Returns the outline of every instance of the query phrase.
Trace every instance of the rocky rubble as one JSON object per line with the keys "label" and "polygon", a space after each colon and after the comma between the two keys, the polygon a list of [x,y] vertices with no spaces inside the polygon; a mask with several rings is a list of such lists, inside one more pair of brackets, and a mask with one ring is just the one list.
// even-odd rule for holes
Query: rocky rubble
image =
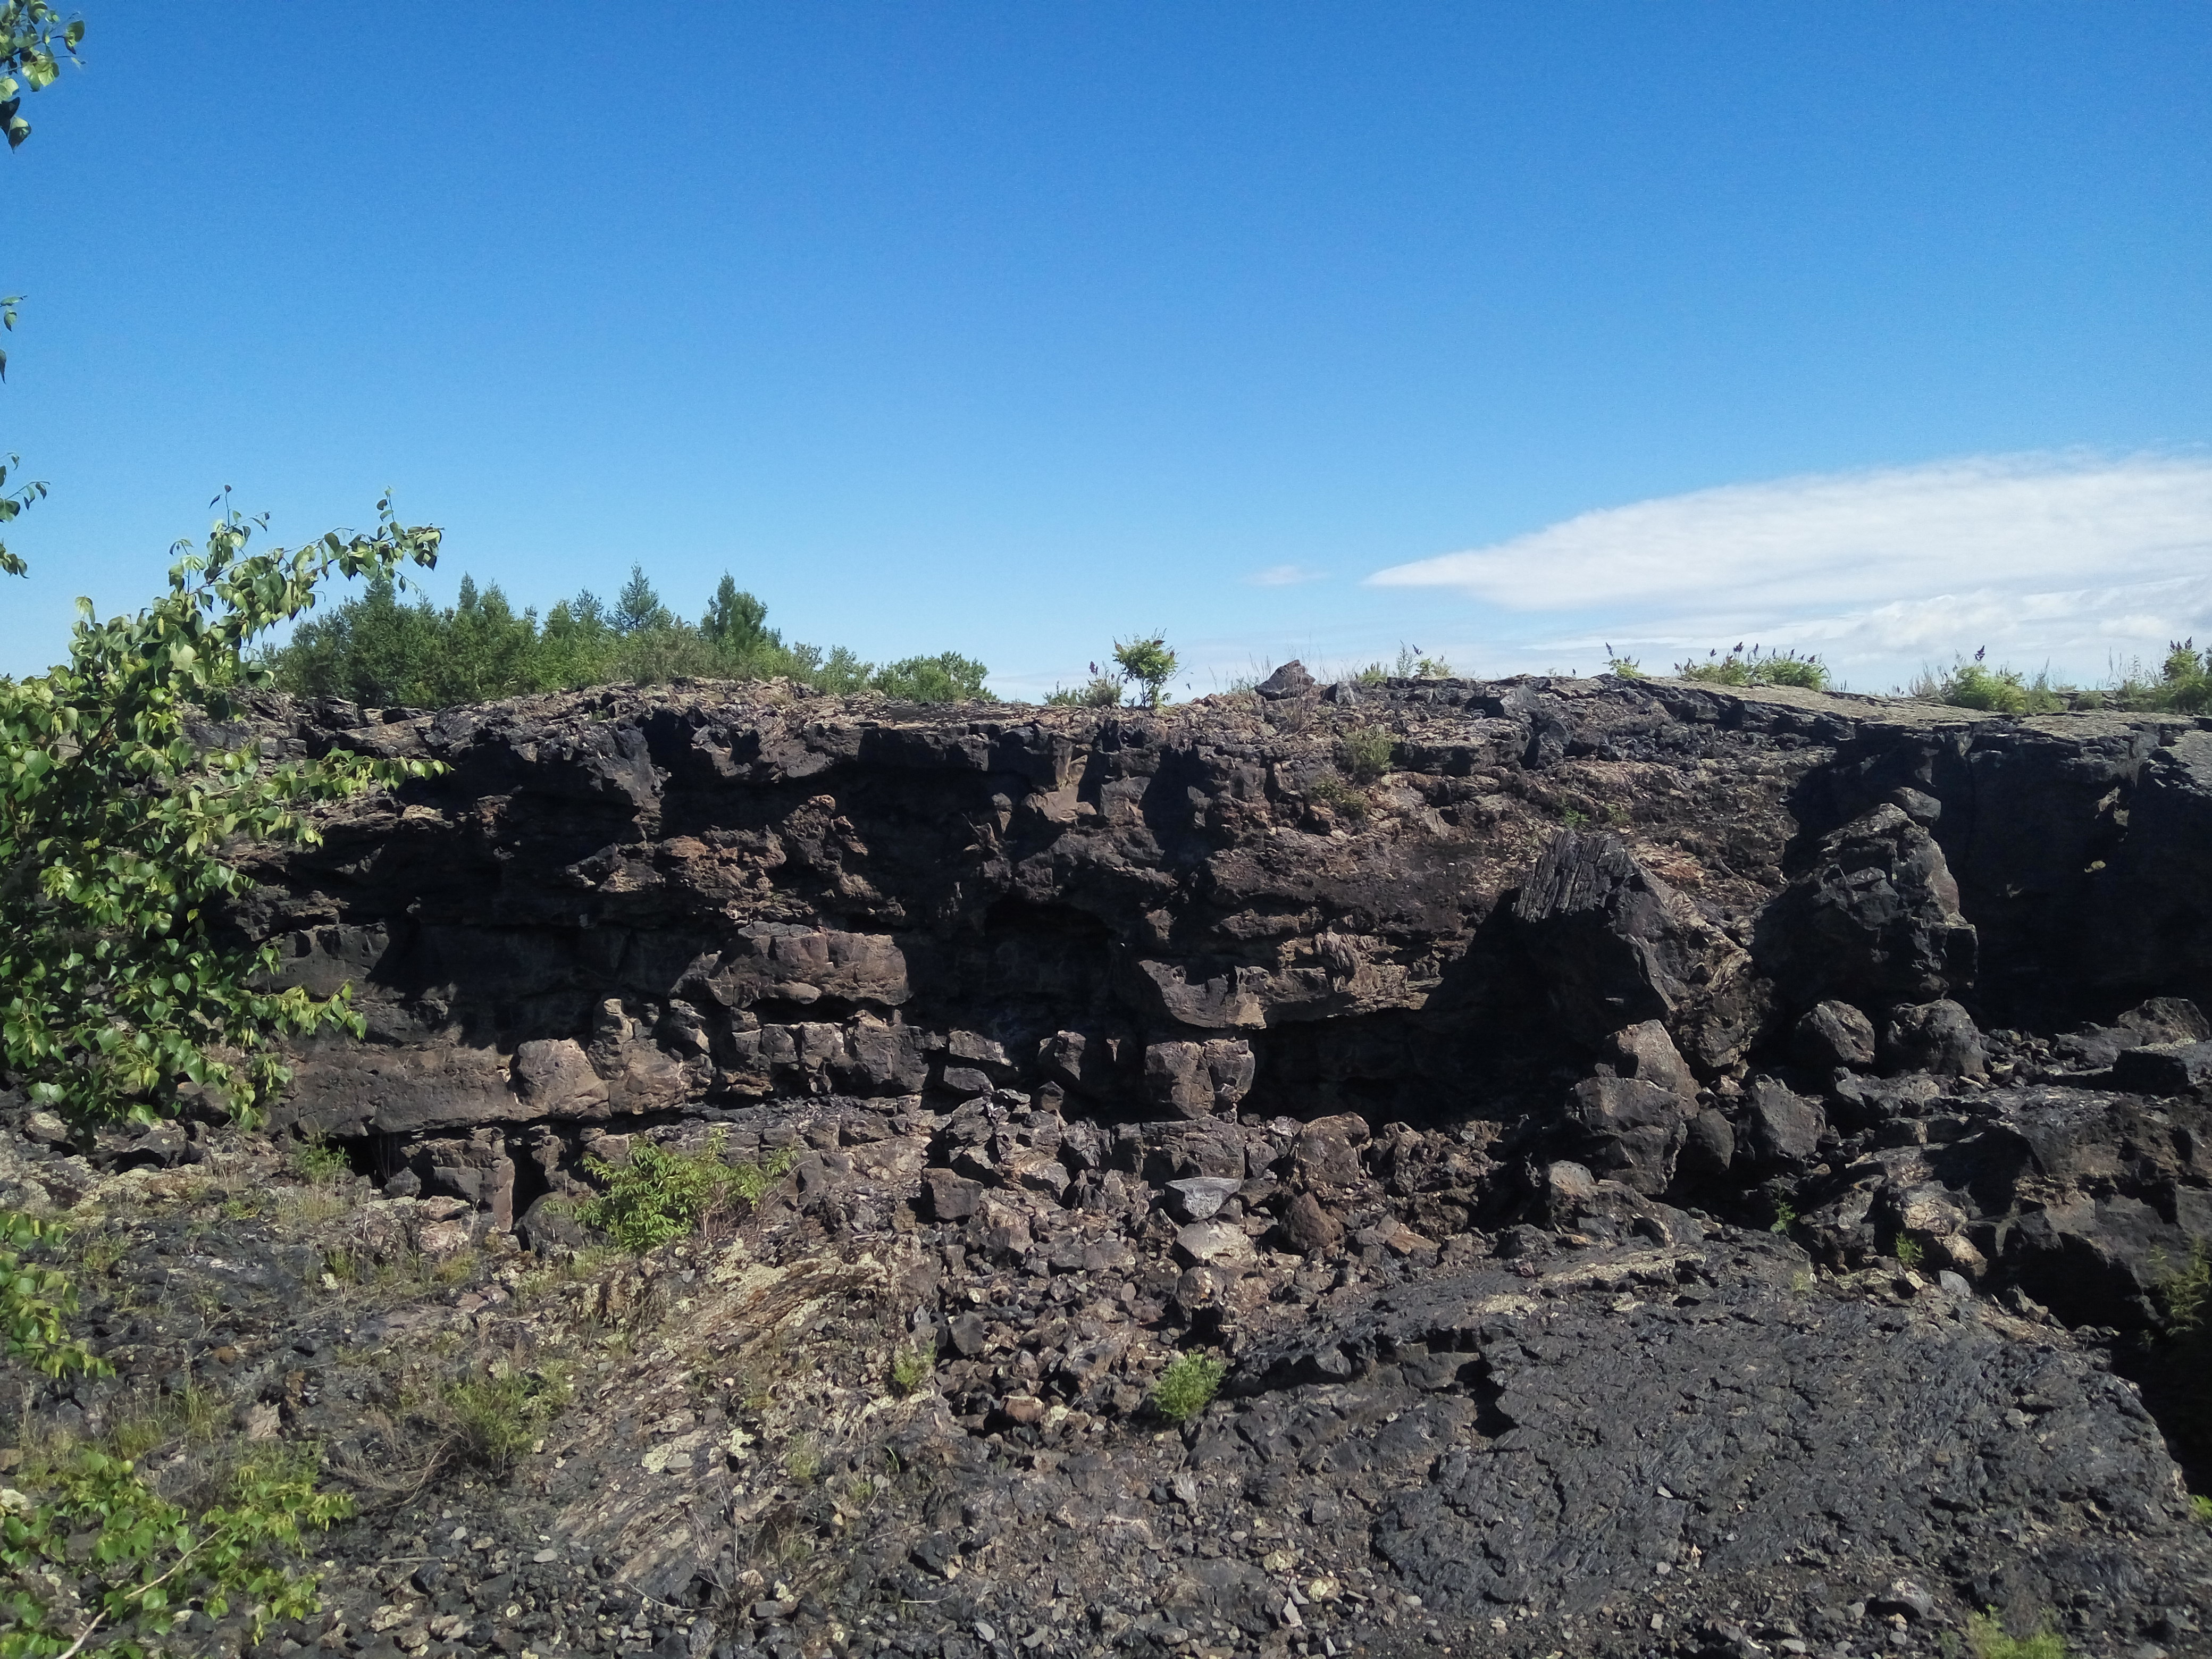
{"label": "rocky rubble", "polygon": [[[0,1200],[78,1210],[132,1241],[87,1313],[124,1375],[41,1399],[27,1421],[88,1433],[198,1388],[220,1388],[246,1432],[318,1442],[365,1512],[334,1540],[331,1620],[269,1639],[360,1653],[1426,1653],[1722,1656],[1936,1654],[1982,1609],[2100,1656],[2212,1651],[2212,1532],[2188,1495],[2207,1458],[2202,1352],[2173,1291],[2212,1236],[2205,861],[2208,734],[2185,719],[2075,715],[2014,720],[1873,700],[1614,680],[1316,685],[1288,670],[1253,693],[1167,712],[915,708],[721,685],[596,693],[427,714],[271,703],[228,739],[438,758],[445,775],[330,813],[319,848],[259,854],[239,928],[282,941],[298,983],[357,986],[371,1039],[303,1052],[283,1131],[343,1146],[350,1177],[234,1215],[277,1153],[197,1123],[88,1147],[31,1116],[0,1165]],[[596,1248],[574,1206],[642,1137],[786,1171],[759,1199],[634,1264]],[[453,1402],[497,1374],[544,1419],[509,1462],[467,1457]],[[1160,1375],[1182,1353],[1221,1359],[1220,1395],[1180,1425],[1152,1403]]]}

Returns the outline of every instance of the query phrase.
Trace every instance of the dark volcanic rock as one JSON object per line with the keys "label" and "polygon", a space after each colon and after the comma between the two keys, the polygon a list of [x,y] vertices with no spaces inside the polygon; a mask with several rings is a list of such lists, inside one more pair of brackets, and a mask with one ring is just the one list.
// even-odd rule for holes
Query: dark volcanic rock
{"label": "dark volcanic rock", "polygon": [[1683,1050],[1710,1072],[1735,1060],[1755,1035],[1763,1002],[1746,953],[1667,884],[1639,866],[1619,836],[1567,831],[1545,851],[1516,901],[1514,915],[1527,947],[1548,980],[1554,1005],[1571,1033],[1592,1044],[1611,1031],[1646,1020],[1662,1023]]}
{"label": "dark volcanic rock", "polygon": [[[481,1581],[447,1569],[454,1486],[432,1485],[349,1542],[346,1630],[410,1653],[499,1642],[541,1652],[1216,1652],[1931,1656],[1990,1604],[2019,1630],[2052,1617],[2081,1655],[2186,1654],[2212,1625],[2212,1549],[2127,1368],[2192,1472],[2212,1465],[2178,1281],[2212,1231],[2202,997],[2212,993],[2208,736],[2180,716],[1989,717],[1867,699],[1621,679],[1316,685],[1293,665],[1249,695],[1160,711],[914,707],[756,686],[623,688],[422,716],[269,702],[227,738],[442,761],[445,774],[319,812],[320,846],[257,851],[236,927],[277,945],[288,983],[356,988],[370,1041],[307,1048],[279,1126],[343,1138],[368,1199],[341,1248],[215,1258],[180,1233],[166,1261],[198,1306],[312,1300],[323,1261],[483,1265],[449,1303],[301,1340],[518,1358],[573,1336],[591,1373],[543,1450],[520,1457]],[[654,1258],[599,1267],[572,1202],[643,1137],[696,1151],[710,1133],[767,1188]],[[368,1446],[409,1393],[263,1355],[239,1402],[257,1425]],[[206,1157],[204,1139],[27,1138],[0,1186],[56,1203]],[[1152,1393],[1177,1354],[1226,1362],[1229,1390],[1176,1431]],[[1354,784],[1338,757],[1381,734],[1394,770]],[[506,1261],[510,1228],[555,1265],[550,1291]],[[586,1597],[550,1588],[571,1559],[592,1563]]]}
{"label": "dark volcanic rock", "polygon": [[1866,1006],[1932,1000],[1972,985],[1976,975],[1977,940],[1974,928],[1960,912],[1960,890],[1936,839],[1895,805],[1885,805],[1820,841],[1809,869],[1762,915],[1758,939],[1758,958],[1792,1006],[1802,1007],[1831,998]]}

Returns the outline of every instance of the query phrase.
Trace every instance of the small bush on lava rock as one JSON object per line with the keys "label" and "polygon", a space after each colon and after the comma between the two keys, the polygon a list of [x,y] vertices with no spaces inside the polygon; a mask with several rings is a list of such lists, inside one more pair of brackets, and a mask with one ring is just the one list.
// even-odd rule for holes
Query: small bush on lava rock
{"label": "small bush on lava rock", "polygon": [[1204,1355],[1184,1353],[1171,1363],[1161,1375],[1152,1389],[1152,1401],[1156,1410],[1168,1420],[1179,1424],[1199,1413],[1216,1395],[1227,1370],[1223,1361]]}

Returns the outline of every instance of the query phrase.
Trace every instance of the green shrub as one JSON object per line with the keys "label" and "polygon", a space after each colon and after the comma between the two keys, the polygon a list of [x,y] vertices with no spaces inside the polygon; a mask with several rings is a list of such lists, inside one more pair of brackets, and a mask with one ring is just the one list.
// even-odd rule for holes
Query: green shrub
{"label": "green shrub", "polygon": [[758,1163],[740,1164],[731,1167],[732,1190],[747,1203],[757,1204],[770,1188],[795,1165],[799,1155],[794,1148],[787,1147],[777,1150]]}
{"label": "green shrub", "polygon": [[633,1141],[629,1161],[617,1167],[593,1158],[586,1160],[586,1173],[608,1183],[605,1192],[576,1206],[577,1218],[605,1231],[623,1247],[641,1254],[695,1230],[735,1197],[753,1204],[796,1162],[796,1152],[786,1148],[763,1164],[732,1164],[722,1157],[726,1136],[717,1129],[697,1153],[683,1153],[641,1137]]}
{"label": "green shrub", "polygon": [[1900,1232],[1893,1242],[1893,1257],[1901,1267],[1910,1269],[1917,1267],[1924,1257],[1923,1247],[1908,1233]]}
{"label": "green shrub", "polygon": [[1925,670],[1910,686],[1910,695],[1919,700],[1993,713],[2020,714],[2057,712],[2069,707],[2064,689],[2053,685],[2045,672],[2029,680],[2020,671],[2006,666],[1991,668],[1979,661],[1961,657],[1943,674]]}
{"label": "green shrub", "polygon": [[1377,660],[1368,664],[1353,677],[1361,684],[1380,684],[1394,678],[1401,679],[1452,678],[1454,672],[1447,660],[1422,654],[1419,648],[1401,644],[1394,665]]}
{"label": "green shrub", "polygon": [[949,703],[981,701],[986,696],[984,683],[988,672],[984,664],[949,651],[933,657],[912,657],[879,667],[870,678],[869,688],[902,701],[927,703]]}
{"label": "green shrub", "polygon": [[2008,1633],[1994,1613],[1970,1615],[1966,1627],[1966,1646],[1973,1659],[2067,1659],[2067,1645],[2062,1638],[2047,1626],[2028,1637],[2014,1637]]}
{"label": "green shrub", "polygon": [[890,1379],[894,1389],[902,1395],[915,1393],[933,1373],[933,1354],[927,1346],[915,1344],[901,1347],[893,1355],[890,1367]]}
{"label": "green shrub", "polygon": [[352,1173],[350,1162],[344,1150],[319,1137],[294,1146],[290,1158],[293,1169],[302,1178],[315,1185],[328,1185],[345,1178]]}
{"label": "green shrub", "polygon": [[1174,1423],[1182,1423],[1200,1412],[1214,1399],[1226,1374],[1226,1365],[1218,1358],[1194,1353],[1179,1355],[1163,1372],[1153,1387],[1151,1402],[1161,1416]]}
{"label": "green shrub", "polygon": [[2212,1498],[2203,1494],[2193,1494],[2190,1499],[2193,1517],[2203,1523],[2212,1524]]}
{"label": "green shrub", "polygon": [[1147,708],[1158,708],[1166,699],[1164,688],[1180,669],[1177,653],[1165,645],[1163,635],[1115,641],[1112,653],[1124,680],[1139,687]]}
{"label": "green shrub", "polygon": [[1121,705],[1123,694],[1123,682],[1115,677],[1098,675],[1091,678],[1085,685],[1076,688],[1057,688],[1044,699],[1048,706],[1110,708]]}
{"label": "green shrub", "polygon": [[1832,675],[1816,655],[1799,656],[1794,651],[1762,653],[1757,645],[1746,655],[1740,646],[1723,656],[1713,650],[1704,662],[1691,660],[1674,665],[1677,677],[1688,680],[1741,687],[1785,686],[1819,691],[1832,689]]}
{"label": "green shrub", "polygon": [[2197,714],[2212,709],[2212,650],[2198,653],[2191,638],[2172,643],[2156,678],[2144,676],[2139,666],[2113,686],[2106,695],[2112,705],[2128,711],[2170,711]]}
{"label": "green shrub", "polygon": [[0,1350],[8,1358],[21,1360],[46,1376],[58,1378],[68,1370],[106,1376],[109,1366],[66,1333],[65,1319],[77,1309],[75,1283],[61,1271],[40,1264],[33,1257],[59,1244],[66,1231],[63,1226],[15,1212],[0,1209]]}
{"label": "green shrub", "polygon": [[[222,1619],[236,1601],[251,1610],[257,1642],[271,1623],[308,1616],[319,1607],[318,1575],[301,1571],[307,1536],[352,1513],[350,1498],[318,1491],[319,1454],[312,1444],[265,1450],[245,1461],[231,1475],[219,1503],[195,1516],[153,1492],[129,1460],[85,1446],[56,1466],[24,1475],[23,1504],[10,1510],[0,1532],[0,1565],[21,1587],[9,1602],[6,1652],[30,1656],[81,1653],[105,1659],[143,1655],[195,1610]],[[66,1584],[77,1607],[98,1609],[93,1619],[63,1613],[33,1594],[31,1587]]]}
{"label": "green shrub", "polygon": [[1356,822],[1364,823],[1368,814],[1368,804],[1364,795],[1336,775],[1323,773],[1310,779],[1304,787],[1307,797]]}
{"label": "green shrub", "polygon": [[1359,727],[1339,735],[1333,750],[1335,764],[1346,775],[1358,783],[1369,784],[1377,781],[1389,769],[1395,750],[1394,734],[1380,728]]}
{"label": "green shrub", "polygon": [[2155,1279],[2153,1289],[2176,1334],[2192,1334],[2202,1328],[2208,1297],[2212,1297],[2212,1258],[2203,1240],[2193,1241],[2187,1262],[2179,1269],[2170,1269],[2162,1252],[2154,1251],[2151,1261]]}
{"label": "green shrub", "polygon": [[636,567],[612,605],[587,590],[553,605],[541,621],[536,610],[516,611],[496,584],[483,589],[465,576],[455,605],[441,609],[425,598],[403,603],[399,585],[385,574],[373,579],[362,592],[296,629],[288,644],[264,653],[262,661],[282,687],[300,695],[342,696],[370,706],[441,707],[539,691],[570,690],[613,683],[659,684],[680,678],[751,680],[786,678],[836,694],[872,689],[909,702],[951,702],[981,699],[988,671],[982,664],[949,651],[872,666],[848,649],[790,642],[766,623],[767,606],[725,574],[697,624],[678,617],[661,601],[640,567]]}
{"label": "green shrub", "polygon": [[550,1370],[530,1374],[510,1369],[499,1368],[447,1382],[440,1394],[444,1416],[449,1420],[454,1450],[465,1460],[495,1474],[504,1474],[532,1444],[569,1395],[567,1376]]}
{"label": "green shrub", "polygon": [[732,1195],[733,1171],[721,1156],[726,1137],[717,1130],[697,1154],[673,1151],[642,1137],[633,1140],[628,1161],[617,1166],[592,1157],[584,1162],[587,1174],[608,1183],[605,1191],[577,1205],[579,1219],[605,1232],[624,1247],[642,1253],[691,1231]]}

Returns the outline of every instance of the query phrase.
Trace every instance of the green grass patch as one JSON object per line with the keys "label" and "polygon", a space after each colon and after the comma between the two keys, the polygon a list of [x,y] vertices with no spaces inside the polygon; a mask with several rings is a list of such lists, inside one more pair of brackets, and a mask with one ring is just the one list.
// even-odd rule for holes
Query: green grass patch
{"label": "green grass patch", "polygon": [[1993,1612],[1969,1616],[1966,1635],[1966,1650],[1975,1659],[2068,1659],[2068,1648],[2063,1638],[2047,1627],[2031,1635],[2019,1638],[2008,1633]]}

